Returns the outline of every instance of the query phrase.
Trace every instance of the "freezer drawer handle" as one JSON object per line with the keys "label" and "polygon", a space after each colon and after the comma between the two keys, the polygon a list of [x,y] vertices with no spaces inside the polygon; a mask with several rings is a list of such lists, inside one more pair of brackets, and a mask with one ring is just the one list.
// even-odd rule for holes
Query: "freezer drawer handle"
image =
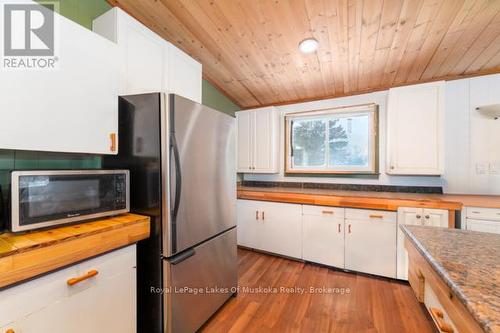
{"label": "freezer drawer handle", "polygon": [[189,249],[173,257],[169,260],[170,264],[175,265],[176,265],[195,255],[196,253],[194,249]]}

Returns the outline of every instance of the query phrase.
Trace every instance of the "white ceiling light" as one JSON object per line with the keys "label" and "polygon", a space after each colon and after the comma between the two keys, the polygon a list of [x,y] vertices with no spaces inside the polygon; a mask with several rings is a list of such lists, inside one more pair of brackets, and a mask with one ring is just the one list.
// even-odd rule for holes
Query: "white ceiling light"
{"label": "white ceiling light", "polygon": [[300,51],[305,54],[315,52],[317,49],[319,44],[317,40],[313,38],[308,38],[301,41],[298,46]]}

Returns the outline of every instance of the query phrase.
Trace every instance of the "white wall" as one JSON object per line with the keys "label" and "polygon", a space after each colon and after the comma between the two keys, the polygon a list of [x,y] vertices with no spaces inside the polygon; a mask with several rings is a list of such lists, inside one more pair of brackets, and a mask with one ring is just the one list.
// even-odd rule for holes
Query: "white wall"
{"label": "white wall", "polygon": [[[500,175],[489,174],[489,163],[497,162],[500,169],[500,120],[487,119],[477,113],[476,106],[496,103],[500,103],[500,75],[490,75],[481,77],[451,81],[446,82],[445,143],[445,174],[441,177],[426,177],[392,176],[386,174],[386,123],[387,91],[378,92],[346,97],[281,106],[277,107],[281,114],[280,129],[280,173],[273,175],[263,175],[245,174],[244,180],[287,181],[333,183],[397,185],[443,186],[446,193],[500,194]],[[286,113],[319,109],[333,107],[354,105],[366,103],[375,103],[379,105],[379,167],[380,175],[378,179],[342,177],[284,177],[284,167],[284,123],[283,118]],[[481,163],[485,166],[486,174],[476,175],[476,163]]]}

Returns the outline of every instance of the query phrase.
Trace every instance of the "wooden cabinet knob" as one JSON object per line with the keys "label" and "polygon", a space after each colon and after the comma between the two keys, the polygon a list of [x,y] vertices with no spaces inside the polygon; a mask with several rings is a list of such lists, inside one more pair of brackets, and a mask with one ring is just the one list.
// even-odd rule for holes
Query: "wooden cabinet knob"
{"label": "wooden cabinet knob", "polygon": [[99,274],[97,270],[92,270],[83,275],[84,276],[69,279],[67,282],[68,285],[71,286],[75,285],[81,282],[91,278]]}
{"label": "wooden cabinet knob", "polygon": [[14,333],[16,332],[12,329],[8,329],[4,332],[7,333]]}

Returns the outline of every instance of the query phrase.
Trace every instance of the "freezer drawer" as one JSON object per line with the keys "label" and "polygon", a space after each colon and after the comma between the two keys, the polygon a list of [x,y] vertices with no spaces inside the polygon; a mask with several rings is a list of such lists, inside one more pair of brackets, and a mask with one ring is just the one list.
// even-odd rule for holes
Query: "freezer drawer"
{"label": "freezer drawer", "polygon": [[225,302],[236,290],[237,282],[236,227],[196,247],[164,261],[165,295],[165,319],[166,327],[165,332],[178,333],[192,333],[202,326]]}

